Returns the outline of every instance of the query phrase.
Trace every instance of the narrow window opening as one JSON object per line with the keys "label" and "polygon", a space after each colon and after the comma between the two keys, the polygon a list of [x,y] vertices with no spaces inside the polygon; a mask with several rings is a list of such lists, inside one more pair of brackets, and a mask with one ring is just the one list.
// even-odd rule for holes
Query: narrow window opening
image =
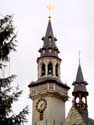
{"label": "narrow window opening", "polygon": [[48,39],[51,43],[52,40],[52,37],[50,36],[49,35]]}
{"label": "narrow window opening", "polygon": [[41,75],[44,76],[45,74],[45,64],[42,64],[42,66]]}
{"label": "narrow window opening", "polygon": [[35,124],[36,125],[36,121]]}
{"label": "narrow window opening", "polygon": [[41,112],[40,115],[40,120],[43,120],[43,112]]}
{"label": "narrow window opening", "polygon": [[48,75],[53,75],[53,67],[52,63],[49,63],[48,66]]}
{"label": "narrow window opening", "polygon": [[55,125],[55,119],[53,122],[53,125]]}
{"label": "narrow window opening", "polygon": [[85,97],[83,97],[82,100],[83,103],[85,103]]}
{"label": "narrow window opening", "polygon": [[79,103],[80,101],[78,96],[76,99],[76,103]]}
{"label": "narrow window opening", "polygon": [[63,122],[61,122],[61,125],[63,125]]}
{"label": "narrow window opening", "polygon": [[47,118],[46,120],[46,125],[47,125]]}
{"label": "narrow window opening", "polygon": [[58,70],[59,66],[60,65],[56,64],[55,69],[55,74],[58,78]]}

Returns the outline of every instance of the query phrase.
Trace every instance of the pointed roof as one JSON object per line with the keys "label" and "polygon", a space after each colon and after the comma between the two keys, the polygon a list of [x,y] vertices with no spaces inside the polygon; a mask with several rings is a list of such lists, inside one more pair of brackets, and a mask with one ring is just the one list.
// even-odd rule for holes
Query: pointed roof
{"label": "pointed roof", "polygon": [[76,79],[77,82],[83,82],[84,80],[82,71],[81,66],[79,63],[77,74]]}
{"label": "pointed roof", "polygon": [[78,67],[78,68],[75,82],[73,82],[74,88],[73,93],[72,91],[73,96],[75,93],[80,93],[78,92],[82,93],[85,93],[87,96],[88,94],[86,87],[87,83],[88,82],[84,81],[84,79],[82,71],[80,63]]}
{"label": "pointed roof", "polygon": [[73,85],[75,84],[79,84],[77,83],[82,84],[88,85],[87,84],[86,80],[85,82],[84,79],[81,66],[79,62],[79,64],[77,72],[76,79],[74,83],[73,81]]}
{"label": "pointed roof", "polygon": [[50,36],[54,37],[53,32],[51,21],[49,18],[48,27],[47,25],[46,36],[45,34],[46,37]]}
{"label": "pointed roof", "polygon": [[58,40],[54,37],[51,21],[51,19],[49,19],[47,28],[46,33],[44,38],[43,36],[44,43],[44,47],[47,48],[52,47],[53,48],[57,48],[55,42],[56,41]]}
{"label": "pointed roof", "polygon": [[[44,41],[43,46],[39,51],[40,52],[42,52],[42,50],[46,50],[45,56],[46,55],[50,55],[48,54],[55,56],[57,56],[58,52],[59,54],[59,51],[57,47],[55,42],[58,40],[54,37],[52,26],[51,19],[49,18],[48,24],[45,36],[41,39]],[[49,53],[49,49],[51,49],[53,50]],[[56,54],[56,53],[57,53],[57,54]]]}

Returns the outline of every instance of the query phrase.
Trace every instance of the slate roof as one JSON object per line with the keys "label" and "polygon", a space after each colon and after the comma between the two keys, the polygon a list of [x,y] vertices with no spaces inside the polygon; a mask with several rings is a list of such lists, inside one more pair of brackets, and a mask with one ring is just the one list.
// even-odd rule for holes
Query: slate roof
{"label": "slate roof", "polygon": [[[45,54],[42,56],[46,56],[48,55],[51,56],[49,55],[54,56],[58,57],[59,49],[57,47],[55,42],[58,40],[54,37],[51,21],[51,19],[49,19],[47,28],[45,36],[42,38],[43,42],[43,47],[39,49],[39,52],[43,52],[41,51],[45,50]],[[49,49],[53,50],[49,53]]]}
{"label": "slate roof", "polygon": [[87,125],[94,125],[94,120],[88,117],[88,111],[83,110],[79,110],[79,109],[75,107],[78,111],[82,117],[86,124]]}
{"label": "slate roof", "polygon": [[49,82],[50,83],[55,83],[67,89],[70,89],[69,85],[68,87],[67,84],[62,83],[62,81],[54,77],[43,77],[45,78],[41,78],[34,82],[31,82],[29,85],[29,87],[37,86],[41,84],[44,84]]}
{"label": "slate roof", "polygon": [[83,73],[82,72],[81,65],[79,64],[77,73],[76,80],[77,82],[81,82],[84,81]]}
{"label": "slate roof", "polygon": [[76,93],[79,92],[86,93],[87,96],[88,94],[86,87],[87,83],[88,82],[84,81],[84,79],[82,71],[80,63],[78,67],[78,68],[75,82],[73,82],[74,88],[73,93],[72,91],[73,96],[75,92]]}
{"label": "slate roof", "polygon": [[94,119],[88,118],[88,125],[94,125]]}
{"label": "slate roof", "polygon": [[84,120],[86,124],[87,125],[94,125],[94,120],[88,117],[88,111],[82,111],[80,112],[79,112]]}

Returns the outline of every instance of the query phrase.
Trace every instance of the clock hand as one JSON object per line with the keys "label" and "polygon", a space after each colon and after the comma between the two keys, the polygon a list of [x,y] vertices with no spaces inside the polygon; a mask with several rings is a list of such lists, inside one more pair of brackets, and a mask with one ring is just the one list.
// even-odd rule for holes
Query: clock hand
{"label": "clock hand", "polygon": [[40,106],[40,108],[42,108],[44,104],[43,102]]}

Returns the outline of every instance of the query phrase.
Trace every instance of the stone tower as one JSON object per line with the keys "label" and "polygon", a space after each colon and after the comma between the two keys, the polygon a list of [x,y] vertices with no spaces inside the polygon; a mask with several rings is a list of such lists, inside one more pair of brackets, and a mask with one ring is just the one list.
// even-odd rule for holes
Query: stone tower
{"label": "stone tower", "polygon": [[42,48],[39,49],[40,55],[37,59],[38,69],[38,77],[37,81],[31,82],[29,86],[30,90],[30,96],[33,101],[32,108],[32,125],[64,125],[65,119],[65,102],[67,101],[68,97],[68,93],[69,87],[60,80],[60,70],[61,60],[58,55],[59,54],[59,50],[56,45],[56,43],[57,39],[54,36],[52,28],[51,19],[49,17],[48,24],[45,36],[42,38],[43,42],[43,44]]}

